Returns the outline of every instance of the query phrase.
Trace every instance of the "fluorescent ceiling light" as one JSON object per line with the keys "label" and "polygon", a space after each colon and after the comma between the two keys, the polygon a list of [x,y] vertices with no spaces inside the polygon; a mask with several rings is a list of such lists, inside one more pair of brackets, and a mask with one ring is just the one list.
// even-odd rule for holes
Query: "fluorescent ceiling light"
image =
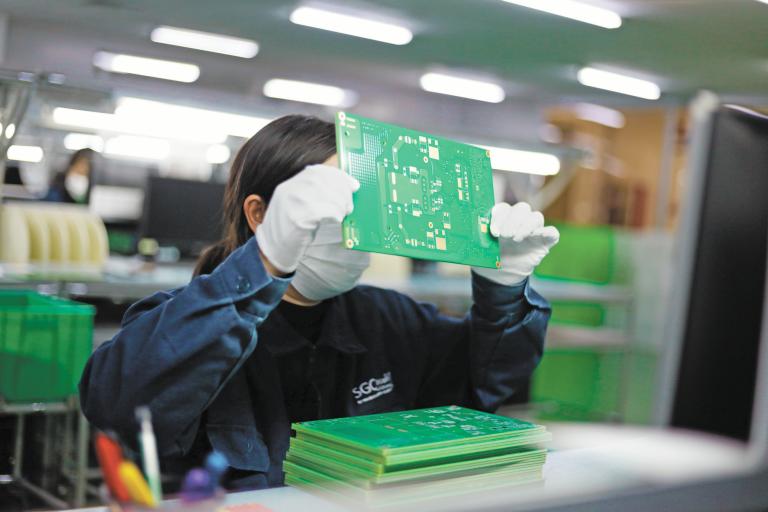
{"label": "fluorescent ceiling light", "polygon": [[396,45],[406,45],[414,38],[412,32],[406,28],[395,24],[376,21],[361,17],[310,7],[299,7],[290,14],[290,21],[295,24],[311,27]]}
{"label": "fluorescent ceiling light", "polygon": [[560,169],[560,160],[554,155],[545,153],[526,151],[482,145],[481,147],[490,151],[491,166],[494,170],[515,172],[539,175],[554,175],[558,173]]}
{"label": "fluorescent ceiling light", "polygon": [[6,128],[4,134],[5,132],[5,137],[9,139],[13,138],[16,129],[15,124],[11,123]]}
{"label": "fluorescent ceiling light", "polygon": [[206,161],[211,164],[223,164],[229,161],[231,154],[231,152],[228,146],[221,144],[216,144],[218,145],[213,145],[207,148],[206,153]]}
{"label": "fluorescent ceiling light", "polygon": [[617,110],[599,105],[584,103],[579,103],[573,106],[573,110],[579,119],[603,125],[609,127],[619,129],[625,127],[625,117],[623,113]]}
{"label": "fluorescent ceiling light", "polygon": [[117,125],[114,115],[107,113],[88,111],[63,107],[57,107],[53,109],[52,117],[54,122],[59,125],[81,127],[95,130],[122,131],[116,129]]}
{"label": "fluorescent ceiling light", "polygon": [[610,10],[594,6],[583,2],[571,0],[503,0],[505,2],[556,15],[608,29],[614,29],[619,28],[622,24],[622,19],[618,14]]}
{"label": "fluorescent ceiling light", "polygon": [[578,81],[583,85],[619,93],[651,100],[655,100],[659,99],[661,95],[661,91],[658,85],[652,82],[620,74],[609,72],[588,67],[580,69],[577,76]]}
{"label": "fluorescent ceiling light", "polygon": [[255,41],[247,39],[167,26],[159,26],[151,32],[150,39],[154,42],[216,53],[245,58],[253,58],[258,52],[259,46]]}
{"label": "fluorescent ceiling light", "polygon": [[121,135],[107,139],[104,150],[105,154],[111,156],[150,160],[161,160],[166,158],[170,152],[170,143],[166,140],[154,138]]}
{"label": "fluorescent ceiling light", "polygon": [[95,67],[112,73],[131,74],[188,83],[194,82],[199,78],[200,72],[199,67],[193,64],[122,54],[100,51],[95,54],[93,61]]}
{"label": "fluorescent ceiling light", "polygon": [[118,99],[115,114],[58,107],[54,109],[52,116],[54,123],[63,126],[96,131],[140,135],[213,144],[222,143],[228,135],[249,138],[272,119],[202,109],[137,98],[126,97]]}
{"label": "fluorescent ceiling light", "polygon": [[290,80],[278,79],[271,79],[265,83],[263,90],[264,95],[268,97],[287,100],[339,107],[348,107],[354,104],[357,99],[357,94],[352,91],[346,90],[338,87],[314,83]]}
{"label": "fluorescent ceiling light", "polygon": [[226,134],[219,127],[202,124],[191,124],[184,120],[167,117],[140,117],[136,115],[119,115],[108,113],[88,111],[62,107],[58,107],[53,110],[52,116],[54,123],[68,127],[98,131],[141,135],[192,141],[206,143],[220,143],[226,139]]}
{"label": "fluorescent ceiling light", "polygon": [[420,80],[420,84],[423,90],[430,92],[466,98],[481,101],[493,103],[501,103],[505,98],[505,93],[502,87],[494,83],[460,77],[438,73],[425,73]]}
{"label": "fluorescent ceiling light", "polygon": [[44,154],[43,149],[38,146],[12,145],[7,149],[7,156],[8,160],[34,163],[38,163],[42,161]]}
{"label": "fluorescent ceiling light", "polygon": [[64,138],[63,143],[66,150],[75,151],[86,148],[89,148],[100,153],[104,148],[104,142],[103,138],[97,135],[78,133],[69,133]]}
{"label": "fluorescent ceiling light", "polygon": [[268,118],[229,113],[131,97],[123,97],[118,100],[116,111],[116,116],[127,121],[135,123],[149,120],[153,123],[160,122],[171,122],[178,130],[193,128],[201,133],[219,134],[218,140],[210,140],[209,142],[220,143],[229,135],[245,138],[249,138],[272,120]]}

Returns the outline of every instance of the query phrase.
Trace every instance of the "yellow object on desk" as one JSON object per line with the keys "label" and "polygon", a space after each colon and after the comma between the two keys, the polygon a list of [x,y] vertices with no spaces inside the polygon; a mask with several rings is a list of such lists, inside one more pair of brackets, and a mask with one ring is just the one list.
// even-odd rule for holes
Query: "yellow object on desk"
{"label": "yellow object on desk", "polygon": [[119,467],[119,475],[124,484],[127,489],[132,501],[138,504],[154,508],[158,505],[145,479],[135,464],[129,461],[122,461]]}

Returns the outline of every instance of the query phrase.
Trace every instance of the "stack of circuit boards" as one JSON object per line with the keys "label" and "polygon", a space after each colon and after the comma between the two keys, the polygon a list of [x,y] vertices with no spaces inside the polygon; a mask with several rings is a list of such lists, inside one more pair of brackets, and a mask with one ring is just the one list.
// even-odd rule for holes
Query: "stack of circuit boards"
{"label": "stack of circuit boards", "polygon": [[287,484],[342,497],[373,507],[395,505],[500,488],[515,484],[540,481],[546,452],[540,445],[551,437],[544,427],[523,421],[455,406],[442,407],[299,423],[292,424],[294,431],[284,468]]}

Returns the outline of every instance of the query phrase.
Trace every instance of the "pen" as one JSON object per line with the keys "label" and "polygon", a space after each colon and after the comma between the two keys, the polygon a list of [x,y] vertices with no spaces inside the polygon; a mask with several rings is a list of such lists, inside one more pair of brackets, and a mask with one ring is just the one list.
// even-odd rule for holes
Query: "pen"
{"label": "pen", "polygon": [[127,489],[132,501],[138,504],[154,508],[158,505],[141,473],[135,464],[129,461],[122,461],[119,466],[119,474],[122,481]]}
{"label": "pen", "polygon": [[130,498],[129,494],[119,475],[118,468],[123,459],[122,455],[122,451],[118,443],[109,436],[101,432],[97,432],[95,438],[95,449],[99,463],[101,467],[105,482],[113,498],[120,502],[127,502]]}
{"label": "pen", "polygon": [[154,498],[155,502],[159,503],[162,499],[162,492],[158,459],[155,436],[153,430],[151,420],[151,412],[149,408],[145,406],[141,406],[136,409],[136,417],[140,424],[139,442],[141,447],[143,468],[151,491]]}

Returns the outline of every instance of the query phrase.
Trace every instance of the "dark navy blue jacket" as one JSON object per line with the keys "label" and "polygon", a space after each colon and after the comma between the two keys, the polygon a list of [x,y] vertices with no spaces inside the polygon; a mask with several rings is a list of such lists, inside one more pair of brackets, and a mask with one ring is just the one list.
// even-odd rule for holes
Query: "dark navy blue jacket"
{"label": "dark navy blue jacket", "polygon": [[296,367],[295,378],[312,379],[319,396],[318,417],[336,417],[451,404],[491,411],[516,392],[516,386],[533,371],[540,359],[550,310],[547,302],[527,285],[509,288],[473,274],[472,287],[474,306],[464,319],[442,316],[433,305],[418,303],[397,292],[362,285],[331,300],[316,346],[303,338],[276,312],[271,315],[291,280],[269,276],[261,262],[255,237],[238,249],[210,275],[196,277],[184,288],[155,294],[133,305],[126,313],[120,332],[91,355],[80,384],[83,413],[98,428],[115,430],[126,440],[136,439],[135,407],[146,403],[151,408],[163,469],[188,467],[212,447],[226,454],[237,481],[230,481],[230,487],[264,487],[282,484],[282,465],[291,432],[282,394],[280,369]]}

